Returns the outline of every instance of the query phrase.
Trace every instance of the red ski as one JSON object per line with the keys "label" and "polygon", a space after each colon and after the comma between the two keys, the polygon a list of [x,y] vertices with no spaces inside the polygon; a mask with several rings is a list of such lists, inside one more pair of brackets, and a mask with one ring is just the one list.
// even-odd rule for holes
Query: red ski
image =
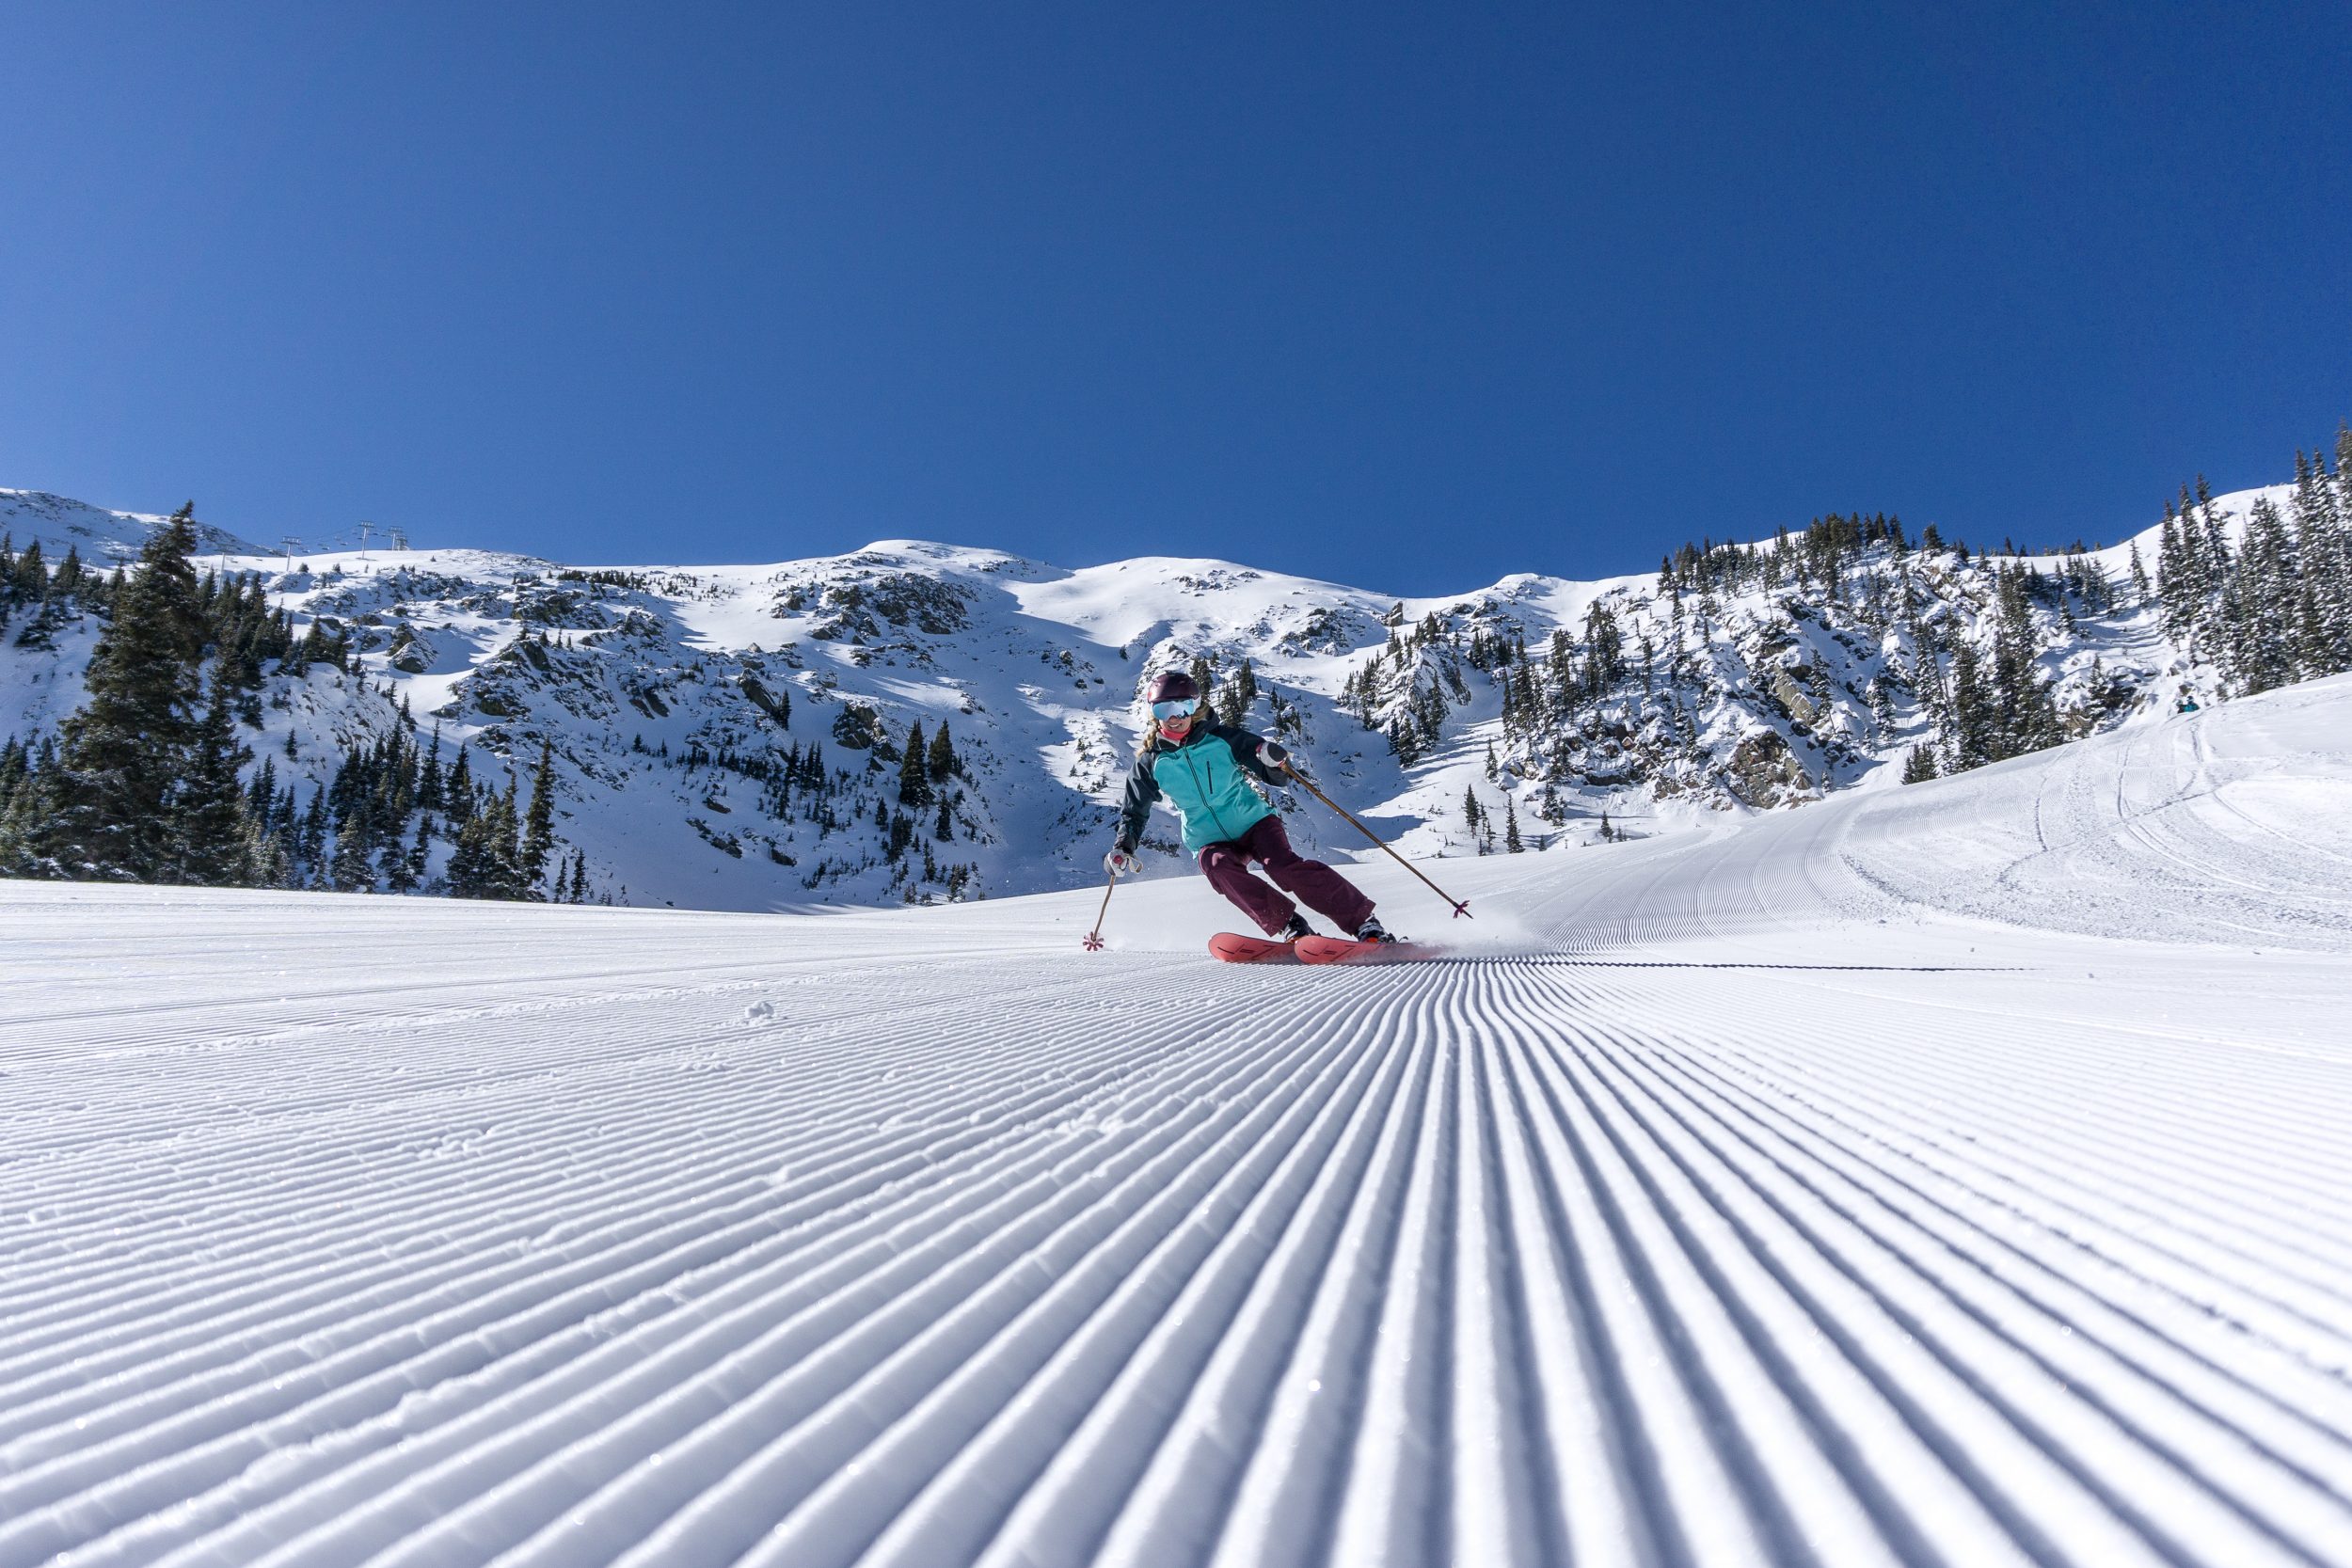
{"label": "red ski", "polygon": [[1209,940],[1208,947],[1213,956],[1224,961],[1234,963],[1290,963],[1298,961],[1298,956],[1290,942],[1221,931]]}
{"label": "red ski", "polygon": [[1293,945],[1298,961],[1311,964],[1366,964],[1401,961],[1429,957],[1429,950],[1408,943],[1391,942],[1362,942],[1313,935],[1299,938]]}

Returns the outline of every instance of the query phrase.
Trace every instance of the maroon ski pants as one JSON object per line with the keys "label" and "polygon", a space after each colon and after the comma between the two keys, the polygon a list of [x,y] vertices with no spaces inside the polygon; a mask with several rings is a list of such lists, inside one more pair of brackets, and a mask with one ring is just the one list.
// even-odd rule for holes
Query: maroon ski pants
{"label": "maroon ski pants", "polygon": [[1248,872],[1249,862],[1260,863],[1274,884],[1334,923],[1343,935],[1351,937],[1373,913],[1374,904],[1329,865],[1301,858],[1292,849],[1279,817],[1265,816],[1237,840],[1212,844],[1200,852],[1199,865],[1213,886],[1251,917],[1270,936],[1279,932],[1295,913],[1294,902]]}

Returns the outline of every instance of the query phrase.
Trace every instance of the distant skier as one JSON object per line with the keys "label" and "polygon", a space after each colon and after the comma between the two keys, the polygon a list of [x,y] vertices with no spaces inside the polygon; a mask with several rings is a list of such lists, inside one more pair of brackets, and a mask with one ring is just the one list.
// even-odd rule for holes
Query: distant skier
{"label": "distant skier", "polygon": [[[1360,942],[1394,942],[1374,914],[1374,903],[1330,866],[1296,855],[1276,813],[1248,783],[1251,778],[1278,786],[1275,771],[1287,761],[1286,750],[1272,740],[1208,719],[1198,685],[1185,673],[1171,671],[1156,677],[1148,689],[1152,721],[1127,784],[1118,840],[1104,861],[1113,878],[1140,869],[1135,853],[1154,801],[1166,800],[1181,817],[1183,841],[1213,885],[1278,942],[1313,934],[1311,927],[1285,891]],[[1276,884],[1270,888],[1248,869],[1253,860]]]}
{"label": "distant skier", "polygon": [[2179,692],[2175,706],[2177,713],[2185,715],[2200,711],[2200,706],[2187,684],[2183,684],[2179,689]]}

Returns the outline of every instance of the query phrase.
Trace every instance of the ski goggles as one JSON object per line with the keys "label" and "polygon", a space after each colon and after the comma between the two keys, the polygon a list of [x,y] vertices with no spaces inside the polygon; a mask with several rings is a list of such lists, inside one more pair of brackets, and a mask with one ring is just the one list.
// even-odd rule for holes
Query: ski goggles
{"label": "ski goggles", "polygon": [[1191,715],[1197,711],[1199,699],[1177,700],[1152,704],[1152,713],[1155,719],[1165,721]]}

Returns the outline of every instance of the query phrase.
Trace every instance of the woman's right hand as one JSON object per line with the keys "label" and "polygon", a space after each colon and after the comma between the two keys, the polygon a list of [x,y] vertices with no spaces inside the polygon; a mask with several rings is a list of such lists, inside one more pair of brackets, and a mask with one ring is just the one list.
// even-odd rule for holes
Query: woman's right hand
{"label": "woman's right hand", "polygon": [[1103,858],[1107,874],[1114,878],[1125,875],[1131,875],[1140,870],[1140,863],[1137,858],[1125,848],[1115,847]]}

